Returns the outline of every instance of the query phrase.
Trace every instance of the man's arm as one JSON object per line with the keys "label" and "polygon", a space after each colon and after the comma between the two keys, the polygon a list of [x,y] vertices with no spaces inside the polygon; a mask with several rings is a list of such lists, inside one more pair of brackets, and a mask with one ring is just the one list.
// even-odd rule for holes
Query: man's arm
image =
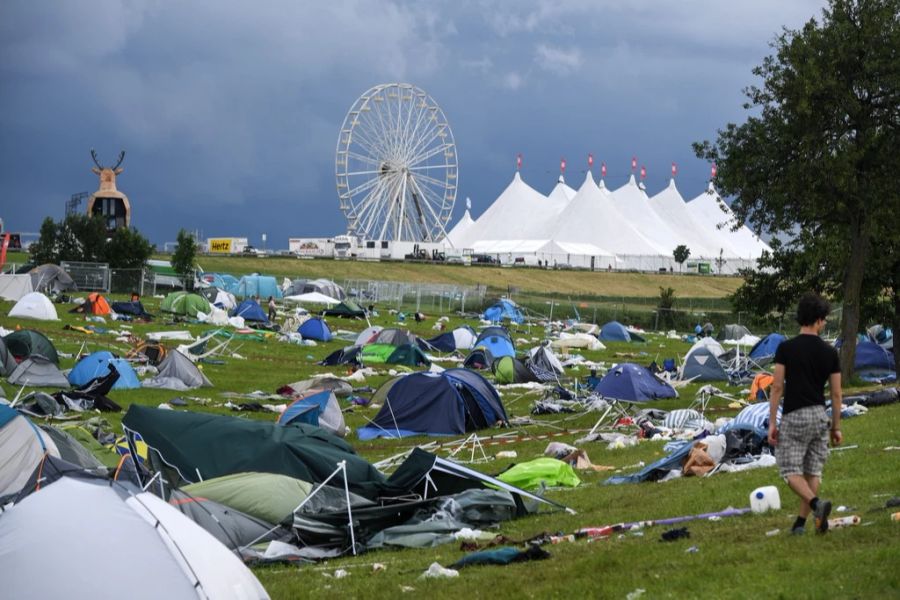
{"label": "man's arm", "polygon": [[841,372],[833,373],[829,376],[829,381],[832,410],[831,440],[833,445],[840,445],[843,439],[840,427],[842,405]]}
{"label": "man's arm", "polygon": [[783,393],[784,386],[785,366],[776,362],[774,370],[774,378],[769,401],[770,407],[769,430],[769,442],[772,446],[777,445],[778,439],[777,416],[778,409]]}

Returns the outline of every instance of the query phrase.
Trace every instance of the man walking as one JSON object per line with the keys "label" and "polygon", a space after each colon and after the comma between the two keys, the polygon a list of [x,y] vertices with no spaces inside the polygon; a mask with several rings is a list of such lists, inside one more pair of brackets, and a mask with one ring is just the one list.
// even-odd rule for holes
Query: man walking
{"label": "man walking", "polygon": [[[838,446],[843,440],[840,427],[842,398],[839,356],[836,350],[819,337],[830,309],[829,303],[816,294],[809,293],[803,296],[798,304],[797,319],[801,327],[799,335],[780,344],[775,355],[774,380],[770,400],[769,443],[776,448],[776,458],[781,475],[792,490],[801,500],[798,516],[792,528],[792,533],[796,535],[804,533],[807,516],[813,512],[817,533],[827,533],[831,502],[817,497],[823,467],[828,455],[828,440]],[[824,385],[829,382],[832,407],[830,424],[825,410]],[[777,410],[783,394],[784,400],[781,424],[777,425]]]}

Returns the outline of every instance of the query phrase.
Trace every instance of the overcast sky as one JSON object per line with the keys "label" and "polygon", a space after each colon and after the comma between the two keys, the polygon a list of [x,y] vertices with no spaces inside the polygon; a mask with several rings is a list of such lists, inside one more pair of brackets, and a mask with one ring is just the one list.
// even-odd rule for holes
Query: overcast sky
{"label": "overcast sky", "polygon": [[479,215],[512,179],[517,152],[524,154],[523,179],[545,194],[553,187],[563,155],[568,161],[567,181],[576,188],[583,178],[587,152],[608,164],[608,184],[615,188],[626,180],[633,154],[648,168],[647,189],[653,195],[667,183],[671,162],[679,163],[678,185],[686,199],[702,191],[710,167],[693,157],[691,142],[715,137],[716,129],[744,118],[741,89],[754,81],[750,70],[769,52],[768,44],[783,25],[794,29],[821,11],[823,0],[664,1],[651,0],[380,2],[270,0],[266,2],[99,0],[89,2],[4,0],[0,5],[0,212],[9,230],[35,232],[45,215],[61,218],[69,195],[98,188],[89,150],[96,147],[102,162],[112,163],[121,148],[128,152],[118,186],[133,202],[133,224],[158,245],[174,239],[179,227],[202,229],[204,236],[244,235],[260,246],[260,233],[268,233],[269,248],[287,248],[287,237],[332,235],[345,230],[334,182],[334,154],[339,129],[348,108],[361,93],[379,83],[405,81],[422,87],[440,104],[453,130],[459,156],[459,194],[453,222],[463,213],[465,196],[472,198],[473,216]]}

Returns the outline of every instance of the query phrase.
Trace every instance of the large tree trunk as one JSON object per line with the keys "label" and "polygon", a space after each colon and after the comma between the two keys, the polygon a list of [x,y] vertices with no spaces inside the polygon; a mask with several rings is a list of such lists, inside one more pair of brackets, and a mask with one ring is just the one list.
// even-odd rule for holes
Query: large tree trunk
{"label": "large tree trunk", "polygon": [[843,282],[843,305],[841,325],[841,334],[842,342],[840,353],[842,380],[848,383],[853,372],[855,357],[857,334],[859,330],[860,308],[860,299],[865,265],[869,248],[868,225],[863,216],[856,216],[850,222],[850,250]]}

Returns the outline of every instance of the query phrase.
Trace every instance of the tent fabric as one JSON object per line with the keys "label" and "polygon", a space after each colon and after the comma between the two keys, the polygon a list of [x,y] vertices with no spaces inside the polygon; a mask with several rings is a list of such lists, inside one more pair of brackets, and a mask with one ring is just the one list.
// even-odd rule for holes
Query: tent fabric
{"label": "tent fabric", "polygon": [[103,463],[99,460],[86,448],[82,445],[80,441],[71,435],[65,429],[59,429],[48,424],[40,424],[41,432],[51,439],[59,452],[59,457],[64,461],[68,463],[79,467],[83,469],[101,471],[105,470]]}
{"label": "tent fabric", "polygon": [[269,321],[267,314],[255,300],[251,299],[245,299],[235,307],[230,316],[241,317],[246,321],[268,323]]}
{"label": "tent fabric", "polygon": [[[98,598],[108,596],[111,590],[127,590],[128,597],[136,599],[151,598],[183,599],[212,598],[232,599],[269,598],[265,590],[245,565],[216,539],[164,501],[147,492],[130,493],[118,484],[112,486],[104,479],[91,480],[66,476],[26,497],[5,512],[0,522],[0,558],[4,567],[4,593],[13,598]],[[104,557],[100,560],[71,560],[74,547],[82,557]],[[46,564],[54,564],[54,576],[47,576]],[[128,550],[110,552],[110,547]]]}
{"label": "tent fabric", "polygon": [[209,498],[190,495],[182,490],[173,490],[168,503],[209,533],[230,550],[234,552],[252,543],[263,543],[283,537],[286,532],[283,528],[273,528],[272,524]]}
{"label": "tent fabric", "polygon": [[286,291],[289,295],[320,294],[332,298],[335,304],[346,298],[346,294],[343,288],[332,280],[320,278],[320,279],[309,280],[297,279],[292,282]]}
{"label": "tent fabric", "polygon": [[69,313],[84,314],[88,314],[102,316],[110,314],[111,307],[105,297],[95,292],[88,294],[83,303],[74,307]]}
{"label": "tent fabric", "polygon": [[203,296],[182,291],[176,291],[167,295],[160,305],[160,310],[172,313],[196,318],[199,312],[208,314],[210,311],[210,304]]}
{"label": "tent fabric", "polygon": [[333,336],[331,331],[327,324],[323,319],[317,318],[310,318],[302,323],[297,330],[303,338],[326,342],[331,340]]}
{"label": "tent fabric", "polygon": [[229,312],[238,305],[234,295],[219,287],[213,286],[209,286],[196,291],[201,295],[211,304]]}
{"label": "tent fabric", "polygon": [[11,317],[49,321],[54,321],[59,320],[56,309],[52,302],[48,297],[39,292],[30,292],[19,299],[9,312],[8,316]]}
{"label": "tent fabric", "polygon": [[286,296],[282,299],[286,302],[310,303],[317,304],[336,305],[341,304],[339,300],[330,296],[317,292],[308,292],[306,293]]}
{"label": "tent fabric", "polygon": [[395,328],[387,328],[380,331],[369,343],[378,344],[386,344],[395,346],[399,346],[405,344],[417,344],[418,337],[414,334],[406,330]]}
{"label": "tent fabric", "polygon": [[487,349],[494,359],[503,356],[515,356],[515,346],[508,331],[502,327],[488,327],[481,331],[475,342],[474,347]]}
{"label": "tent fabric", "polygon": [[387,382],[388,390],[384,396],[384,404],[372,421],[372,425],[358,430],[358,436],[363,440],[379,437],[403,437],[413,435],[453,435],[490,427],[498,422],[507,423],[508,419],[499,396],[493,386],[477,373],[463,369],[449,369],[439,373],[423,372],[410,374]]}
{"label": "tent fabric", "polygon": [[529,356],[525,363],[527,367],[534,375],[538,381],[545,382],[557,381],[564,373],[564,369],[557,356],[553,353],[548,344],[543,344],[534,348],[529,351]]}
{"label": "tent fabric", "polygon": [[502,299],[486,309],[482,315],[482,319],[496,323],[506,320],[519,324],[524,322],[524,316],[519,308],[513,301],[506,299]]}
{"label": "tent fabric", "polygon": [[725,258],[738,257],[729,249],[724,248],[715,231],[709,230],[695,220],[688,209],[684,199],[678,190],[673,177],[667,187],[649,199],[650,206],[690,250],[690,257],[697,258],[715,259],[719,256],[720,250]]}
{"label": "tent fabric", "polygon": [[181,352],[177,350],[167,351],[164,360],[159,364],[158,373],[155,377],[143,381],[143,387],[171,389],[181,391],[202,387],[212,387],[212,384],[191,360]]}
{"label": "tent fabric", "polygon": [[151,315],[147,313],[140,301],[130,301],[126,302],[113,302],[111,305],[111,310],[119,314],[124,314],[139,317],[150,317]]}
{"label": "tent fabric", "polygon": [[50,360],[38,355],[32,355],[22,361],[8,377],[8,382],[13,385],[25,385],[33,387],[52,387],[66,389],[70,387],[69,381],[56,365]]}
{"label": "tent fabric", "polygon": [[346,364],[361,366],[361,346],[354,345],[336,350],[324,358],[319,364],[323,366],[332,366]]}
{"label": "tent fabric", "polygon": [[338,398],[350,396],[353,392],[353,386],[348,382],[336,377],[327,376],[319,376],[287,384],[283,388],[278,390],[279,393],[298,394],[302,394],[314,390],[331,390]]}
{"label": "tent fabric", "polygon": [[24,296],[33,291],[31,276],[27,274],[0,274],[0,298],[9,301],[16,302]]}
{"label": "tent fabric", "polygon": [[279,300],[283,298],[283,293],[275,278],[271,276],[255,275],[248,275],[243,277],[234,284],[225,289],[238,298],[267,298],[271,296]]}
{"label": "tent fabric", "polygon": [[378,334],[384,329],[380,326],[370,326],[363,330],[356,338],[355,345],[360,346],[370,343],[373,343]]}
{"label": "tent fabric", "polygon": [[15,370],[17,363],[13,355],[9,350],[4,338],[0,337],[0,376],[7,377]]}
{"label": "tent fabric", "polygon": [[618,321],[610,321],[602,326],[599,337],[601,341],[621,341],[623,342],[644,341],[642,337],[636,334]]}
{"label": "tent fabric", "polygon": [[505,356],[495,360],[491,365],[491,369],[498,384],[507,384],[531,382],[538,381],[537,377],[522,361],[515,357],[511,356]]}
{"label": "tent fabric", "polygon": [[714,352],[709,348],[705,346],[700,346],[693,350],[685,357],[682,368],[681,379],[701,382],[704,381],[728,381],[729,378],[727,373]]}
{"label": "tent fabric", "polygon": [[16,359],[21,360],[33,355],[37,355],[42,356],[50,360],[55,364],[59,365],[59,358],[55,348],[51,341],[43,334],[35,330],[27,329],[22,329],[11,333],[5,336],[4,340],[9,351]]}
{"label": "tent fabric", "polygon": [[465,325],[439,335],[428,340],[419,340],[419,344],[424,349],[447,353],[459,350],[470,350],[474,345],[477,337],[473,329],[469,326]]}
{"label": "tent fabric", "polygon": [[447,234],[446,239],[451,246],[455,248],[459,248],[462,247],[462,240],[469,228],[474,222],[471,216],[469,208],[467,208],[460,219]]}
{"label": "tent fabric", "polygon": [[134,370],[129,362],[123,359],[114,357],[109,351],[99,351],[80,359],[69,373],[68,380],[73,386],[82,386],[96,378],[104,376],[108,373],[111,364],[118,372],[119,376],[112,389],[131,389],[140,388],[141,384]]}
{"label": "tent fabric", "polygon": [[[276,423],[195,412],[166,411],[132,404],[122,422],[129,437],[139,433],[147,446],[159,454],[164,463],[175,469],[183,480],[192,483],[198,480],[251,471],[283,474],[312,483],[320,483],[334,472],[339,461],[346,460],[350,490],[367,497],[374,493],[385,478],[374,467],[355,453],[350,445],[320,428],[302,424],[283,426]],[[343,477],[339,474],[329,482],[336,487],[343,486]]]}
{"label": "tent fabric", "polygon": [[35,267],[28,272],[32,282],[32,286],[33,290],[48,294],[54,294],[77,289],[75,282],[69,274],[58,265],[52,264],[44,264]]}
{"label": "tent fabric", "polygon": [[747,259],[758,259],[764,251],[771,252],[771,248],[745,226],[740,226],[734,231],[730,225],[735,221],[734,215],[716,191],[711,181],[707,189],[686,204],[689,213],[707,233],[711,233],[721,241],[720,245],[726,252],[729,247],[735,255]]}
{"label": "tent fabric", "polygon": [[[479,370],[485,370],[490,368],[496,360],[487,348],[478,347],[474,349],[468,354],[463,363],[464,368]],[[514,356],[511,354],[507,356]]]}
{"label": "tent fabric", "polygon": [[581,481],[570,464],[554,458],[542,457],[533,460],[518,464],[498,475],[497,478],[509,484],[528,490],[537,490],[543,485],[550,487],[564,486],[569,487],[577,487]]}
{"label": "tent fabric", "polygon": [[646,368],[633,363],[621,363],[610,369],[594,388],[594,392],[606,398],[631,402],[643,402],[657,399],[678,397],[676,390],[666,383],[655,376]]}
{"label": "tent fabric", "polygon": [[193,497],[208,498],[258,519],[274,524],[290,521],[293,510],[308,496],[314,487],[311,483],[281,474],[254,472],[244,472],[209,479],[181,487],[182,492]]}
{"label": "tent fabric", "polygon": [[0,454],[4,458],[0,463],[0,498],[20,492],[27,481],[46,453],[59,458],[59,451],[53,441],[48,439],[27,418],[5,404],[0,404]]}
{"label": "tent fabric", "polygon": [[870,341],[860,341],[857,345],[854,363],[854,370],[858,372],[861,371],[873,371],[880,370],[893,371],[895,367],[894,354],[875,343]]}
{"label": "tent fabric", "polygon": [[285,408],[276,421],[281,425],[288,425],[295,422],[305,423],[323,428],[330,433],[343,438],[346,434],[346,427],[342,412],[335,395],[332,390],[310,389],[309,391],[301,395]]}
{"label": "tent fabric", "polygon": [[780,344],[788,338],[778,333],[770,333],[764,337],[752,347],[749,354],[750,358],[758,362],[767,358],[774,357],[775,352]]}
{"label": "tent fabric", "polygon": [[719,332],[716,337],[719,342],[740,340],[746,336],[752,336],[752,333],[745,326],[737,324],[726,324]]}

